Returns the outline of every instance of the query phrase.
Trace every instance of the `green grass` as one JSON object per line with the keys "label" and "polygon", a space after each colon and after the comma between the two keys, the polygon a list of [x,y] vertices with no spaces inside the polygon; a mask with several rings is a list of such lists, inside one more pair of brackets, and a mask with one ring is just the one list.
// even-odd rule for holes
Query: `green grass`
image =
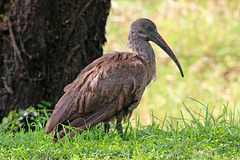
{"label": "green grass", "polygon": [[199,111],[200,107],[190,101],[186,101],[188,96],[195,98],[211,106],[219,105],[229,103],[229,106],[235,106],[239,111],[240,105],[240,101],[239,97],[240,93],[240,77],[240,55],[240,35],[240,0],[234,0],[230,1],[226,0],[198,0],[192,1],[184,0],[172,1],[150,0],[112,0],[112,8],[108,20],[106,33],[107,42],[104,48],[104,53],[116,50],[120,50],[129,51],[126,45],[129,28],[132,22],[137,19],[143,17],[149,18],[155,22],[161,35],[166,41],[172,49],[178,58],[183,68],[185,75],[184,79],[181,77],[177,68],[173,61],[159,48],[153,43],[156,55],[157,67],[157,80],[148,86],[139,107],[134,113],[135,116],[140,116],[142,124],[150,124],[150,113],[153,111],[156,116],[163,120],[165,114],[171,113],[172,116],[179,116],[179,110],[184,108],[181,104],[183,100],[195,110]]}
{"label": "green grass", "polygon": [[[53,144],[51,135],[45,135],[43,124],[28,124],[29,130],[21,129],[20,132],[7,131],[4,126],[0,125],[0,159],[117,159],[235,159],[240,159],[240,121],[239,117],[240,99],[240,77],[240,55],[240,35],[240,0],[221,0],[211,1],[203,0],[189,1],[185,0],[171,1],[149,0],[112,0],[112,7],[107,24],[107,32],[106,37],[108,41],[103,49],[105,53],[115,50],[121,50],[128,51],[126,44],[130,24],[135,20],[141,17],[151,18],[156,23],[159,32],[169,45],[177,56],[184,70],[185,77],[181,78],[177,67],[161,49],[153,45],[156,55],[158,79],[147,87],[139,107],[135,110],[133,118],[124,126],[125,136],[121,140],[113,126],[109,134],[103,133],[103,128],[87,131],[62,144]],[[200,101],[186,98],[191,97]],[[35,126],[35,131],[31,128]]]}
{"label": "green grass", "polygon": [[103,128],[97,129],[96,127],[83,133],[82,135],[78,135],[70,140],[66,138],[65,143],[54,144],[50,135],[45,135],[43,126],[45,124],[29,124],[29,127],[34,126],[35,132],[30,129],[26,132],[23,130],[15,133],[4,130],[2,124],[0,128],[0,155],[1,159],[191,159],[237,159],[240,155],[240,123],[239,114],[235,110],[229,111],[227,105],[223,105],[217,116],[213,115],[214,109],[210,111],[210,107],[206,106],[200,102],[193,100],[197,103],[202,106],[200,112],[196,112],[190,109],[183,103],[184,108],[192,118],[189,121],[180,110],[181,117],[175,118],[168,116],[161,120],[152,115],[151,125],[141,125],[139,119],[133,120],[124,125],[124,129],[125,133],[123,139],[118,135],[116,130],[112,127],[109,134],[103,133]]}

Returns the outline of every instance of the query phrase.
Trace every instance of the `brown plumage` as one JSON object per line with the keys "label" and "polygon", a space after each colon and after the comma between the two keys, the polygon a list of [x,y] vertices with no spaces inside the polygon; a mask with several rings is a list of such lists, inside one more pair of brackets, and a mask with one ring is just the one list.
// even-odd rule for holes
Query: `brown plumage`
{"label": "brown plumage", "polygon": [[[117,52],[117,51],[105,54],[91,63],[84,69],[81,72],[73,82],[64,88],[65,93],[60,99],[56,105],[52,115],[45,130],[46,134],[52,132],[55,138],[58,131],[59,137],[62,138],[68,129],[63,130],[63,128],[60,124],[79,128],[78,133],[80,133],[88,128],[96,125],[101,122],[105,122],[105,130],[108,131],[110,127],[108,123],[111,119],[116,118],[117,122],[117,129],[120,134],[123,135],[121,122],[126,117],[130,118],[134,109],[138,106],[146,86],[148,85],[155,76],[156,70],[155,59],[155,55],[149,41],[153,41],[158,45],[166,52],[167,52],[177,65],[183,77],[183,73],[180,65],[177,59],[167,44],[157,32],[155,24],[150,20],[142,18],[136,21],[132,24],[128,38],[128,44],[133,52]],[[71,137],[74,136],[74,132],[71,132]]]}

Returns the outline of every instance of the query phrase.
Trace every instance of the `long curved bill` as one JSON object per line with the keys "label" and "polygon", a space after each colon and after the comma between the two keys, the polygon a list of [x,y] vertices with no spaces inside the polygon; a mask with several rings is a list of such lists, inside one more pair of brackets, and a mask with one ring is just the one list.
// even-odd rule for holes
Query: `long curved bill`
{"label": "long curved bill", "polygon": [[165,41],[160,35],[159,33],[155,33],[157,34],[152,37],[152,41],[155,43],[165,51],[171,58],[175,63],[179,69],[180,72],[182,77],[184,77],[183,71],[181,66],[177,58],[171,49]]}

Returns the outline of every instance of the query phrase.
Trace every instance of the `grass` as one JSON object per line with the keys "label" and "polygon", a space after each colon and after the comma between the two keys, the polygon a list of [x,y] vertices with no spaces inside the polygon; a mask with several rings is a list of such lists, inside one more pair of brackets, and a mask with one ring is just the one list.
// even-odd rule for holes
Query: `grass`
{"label": "grass", "polygon": [[181,117],[176,119],[170,116],[166,116],[161,120],[152,115],[152,121],[150,125],[142,125],[138,119],[133,120],[125,125],[124,129],[125,131],[123,139],[118,135],[116,130],[112,127],[109,134],[104,133],[103,128],[97,129],[96,127],[83,133],[82,135],[78,135],[70,140],[66,138],[66,143],[54,144],[50,135],[45,135],[44,130],[44,124],[37,123],[27,125],[30,127],[35,127],[35,132],[30,129],[26,132],[23,129],[19,132],[14,133],[11,131],[4,130],[2,124],[0,127],[0,155],[1,159],[193,159],[238,159],[240,155],[240,125],[239,112],[233,111],[229,112],[227,104],[223,106],[217,117],[213,115],[214,110],[198,101],[194,100],[197,103],[201,105],[201,112],[197,112],[193,111],[183,103],[184,108],[193,119],[189,121],[180,110]]}
{"label": "grass", "polygon": [[[176,66],[162,50],[153,45],[156,55],[158,79],[147,87],[139,107],[135,110],[133,118],[124,126],[125,136],[121,140],[113,126],[109,134],[103,133],[103,128],[99,129],[95,128],[61,144],[53,144],[51,135],[45,135],[43,127],[46,124],[36,123],[28,124],[29,130],[21,128],[19,132],[7,131],[4,126],[0,125],[0,159],[125,159],[240,159],[240,122],[239,115],[240,101],[239,97],[240,93],[239,87],[240,81],[239,75],[240,61],[240,35],[240,0],[233,1],[221,0],[212,1],[202,0],[189,1],[185,0],[172,1],[146,0],[112,0],[112,7],[107,25],[107,32],[106,36],[108,40],[104,48],[105,53],[115,50],[121,50],[128,51],[126,44],[130,24],[135,20],[141,17],[151,18],[156,23],[159,32],[169,45],[177,56],[184,70],[185,78],[181,78]],[[189,96],[194,98],[189,100]]]}
{"label": "grass", "polygon": [[126,45],[129,28],[132,22],[137,19],[143,17],[147,17],[155,22],[161,35],[166,41],[172,49],[178,58],[183,68],[185,75],[184,79],[181,77],[176,66],[164,52],[153,43],[156,55],[157,69],[157,80],[148,86],[139,107],[134,113],[135,116],[140,116],[142,124],[151,124],[150,115],[152,110],[156,116],[163,120],[165,114],[171,113],[172,116],[180,117],[179,110],[185,110],[182,104],[182,99],[195,110],[199,111],[200,107],[187,99],[188,96],[195,98],[211,106],[214,106],[229,103],[229,106],[235,106],[236,110],[240,108],[239,89],[240,80],[239,76],[240,72],[240,44],[239,46],[240,38],[240,0],[231,1],[223,0],[210,1],[202,0],[189,1],[185,0],[172,1],[148,0],[126,0],[120,1],[116,0],[112,0],[112,8],[108,19],[106,32],[107,42],[104,48],[105,53],[115,50],[120,50],[129,51]]}

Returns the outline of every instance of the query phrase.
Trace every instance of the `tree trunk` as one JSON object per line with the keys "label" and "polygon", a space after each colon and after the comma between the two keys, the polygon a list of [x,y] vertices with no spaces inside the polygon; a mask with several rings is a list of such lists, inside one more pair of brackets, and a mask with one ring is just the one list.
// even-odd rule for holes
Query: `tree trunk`
{"label": "tree trunk", "polygon": [[50,101],[55,103],[60,98],[63,93],[63,88],[74,79],[79,72],[87,65],[95,59],[102,55],[102,46],[106,40],[105,37],[105,26],[110,7],[110,0],[36,0],[32,1],[26,0],[14,0],[7,12],[3,15],[9,15],[6,22],[1,22],[6,24],[6,29],[0,28],[0,116],[0,120],[9,113],[10,110],[21,108],[26,108],[30,106],[35,106],[42,100]]}

